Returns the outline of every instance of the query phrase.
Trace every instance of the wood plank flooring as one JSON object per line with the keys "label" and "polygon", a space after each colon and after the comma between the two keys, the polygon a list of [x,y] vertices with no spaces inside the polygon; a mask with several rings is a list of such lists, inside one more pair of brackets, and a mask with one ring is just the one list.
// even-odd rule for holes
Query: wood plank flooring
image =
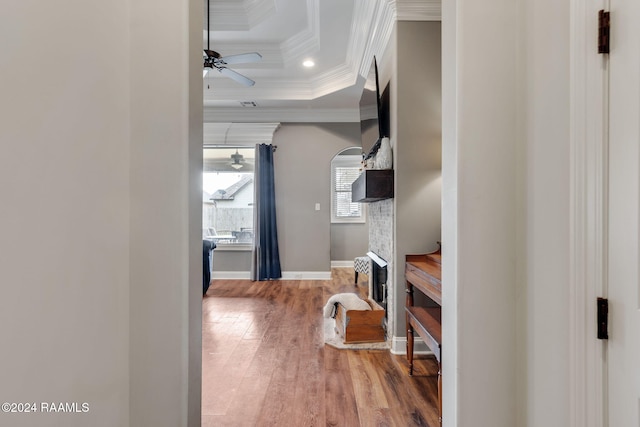
{"label": "wood plank flooring", "polygon": [[437,411],[437,364],[433,358],[419,358],[415,361],[414,376],[409,378],[406,357],[379,350],[340,350],[324,345],[322,308],[329,297],[336,293],[357,291],[366,295],[365,277],[360,279],[361,285],[355,288],[352,268],[332,269],[332,281],[285,280],[266,282],[253,282],[246,280],[213,280],[203,302],[203,358],[202,427],[305,426],[424,426],[439,427]]}

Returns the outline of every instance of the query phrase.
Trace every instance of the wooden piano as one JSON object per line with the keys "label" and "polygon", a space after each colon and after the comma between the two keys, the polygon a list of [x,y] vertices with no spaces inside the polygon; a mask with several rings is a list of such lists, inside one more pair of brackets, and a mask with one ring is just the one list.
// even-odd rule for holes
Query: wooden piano
{"label": "wooden piano", "polygon": [[[438,361],[438,406],[440,421],[442,421],[442,385],[441,362],[442,351],[441,342],[441,307],[442,303],[441,292],[441,252],[440,248],[433,253],[417,255],[406,255],[405,278],[407,286],[406,307],[407,339],[407,355],[409,366],[409,375],[413,374],[414,333],[418,334],[433,353]],[[416,288],[427,297],[428,304],[423,307],[414,305],[414,292]]]}

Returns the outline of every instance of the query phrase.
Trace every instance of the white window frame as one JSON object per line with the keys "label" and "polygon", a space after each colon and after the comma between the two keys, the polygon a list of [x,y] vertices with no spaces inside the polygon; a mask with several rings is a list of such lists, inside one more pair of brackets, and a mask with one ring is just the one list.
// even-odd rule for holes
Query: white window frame
{"label": "white window frame", "polygon": [[337,217],[336,190],[336,168],[343,167],[349,167],[360,168],[361,164],[361,156],[357,155],[338,155],[332,159],[331,164],[331,223],[366,223],[366,209],[365,204],[360,203],[360,216],[356,217]]}
{"label": "white window frame", "polygon": [[[242,251],[251,250],[253,247],[253,240],[251,243],[243,242],[242,243],[236,242],[230,242],[223,240],[214,240],[217,246],[216,251]],[[209,150],[222,150],[235,149],[244,150],[249,149],[253,150],[255,148],[248,146],[234,146],[232,147],[223,145],[219,146],[203,146],[203,157],[204,155],[204,151]],[[255,206],[255,200],[251,200],[252,208]],[[203,173],[215,173],[215,171],[203,171]],[[255,186],[255,170],[253,173],[254,184]],[[219,172],[222,173],[234,173],[229,171],[227,172]],[[237,171],[240,173],[245,173],[247,172],[241,171]],[[252,238],[255,239],[255,234]]]}

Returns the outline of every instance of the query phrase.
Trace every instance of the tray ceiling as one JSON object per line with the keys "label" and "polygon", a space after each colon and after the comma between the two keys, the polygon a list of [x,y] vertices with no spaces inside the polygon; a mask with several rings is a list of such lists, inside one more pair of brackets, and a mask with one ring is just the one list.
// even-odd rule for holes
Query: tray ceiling
{"label": "tray ceiling", "polygon": [[[440,1],[428,0],[242,0],[211,0],[210,31],[211,48],[224,56],[257,51],[264,57],[259,63],[235,64],[229,67],[256,81],[253,87],[244,87],[214,71],[209,73],[203,80],[203,98],[205,109],[205,121],[282,121],[307,121],[311,120],[358,121],[357,108],[364,78],[374,52],[380,52],[387,42],[396,19],[440,20]],[[307,58],[315,61],[315,67],[306,68],[302,64]],[[204,47],[207,43],[207,23],[205,14],[203,37]],[[206,14],[206,0],[203,5]]]}

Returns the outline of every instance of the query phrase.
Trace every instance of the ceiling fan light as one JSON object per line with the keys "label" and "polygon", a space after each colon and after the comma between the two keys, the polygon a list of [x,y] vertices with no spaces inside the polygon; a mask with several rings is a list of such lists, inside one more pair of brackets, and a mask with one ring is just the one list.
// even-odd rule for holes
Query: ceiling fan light
{"label": "ceiling fan light", "polygon": [[232,167],[237,170],[243,167],[243,165],[238,163],[235,163],[231,164],[231,166]]}
{"label": "ceiling fan light", "polygon": [[204,79],[207,75],[209,71],[209,69],[207,68],[203,68],[203,77]]}

